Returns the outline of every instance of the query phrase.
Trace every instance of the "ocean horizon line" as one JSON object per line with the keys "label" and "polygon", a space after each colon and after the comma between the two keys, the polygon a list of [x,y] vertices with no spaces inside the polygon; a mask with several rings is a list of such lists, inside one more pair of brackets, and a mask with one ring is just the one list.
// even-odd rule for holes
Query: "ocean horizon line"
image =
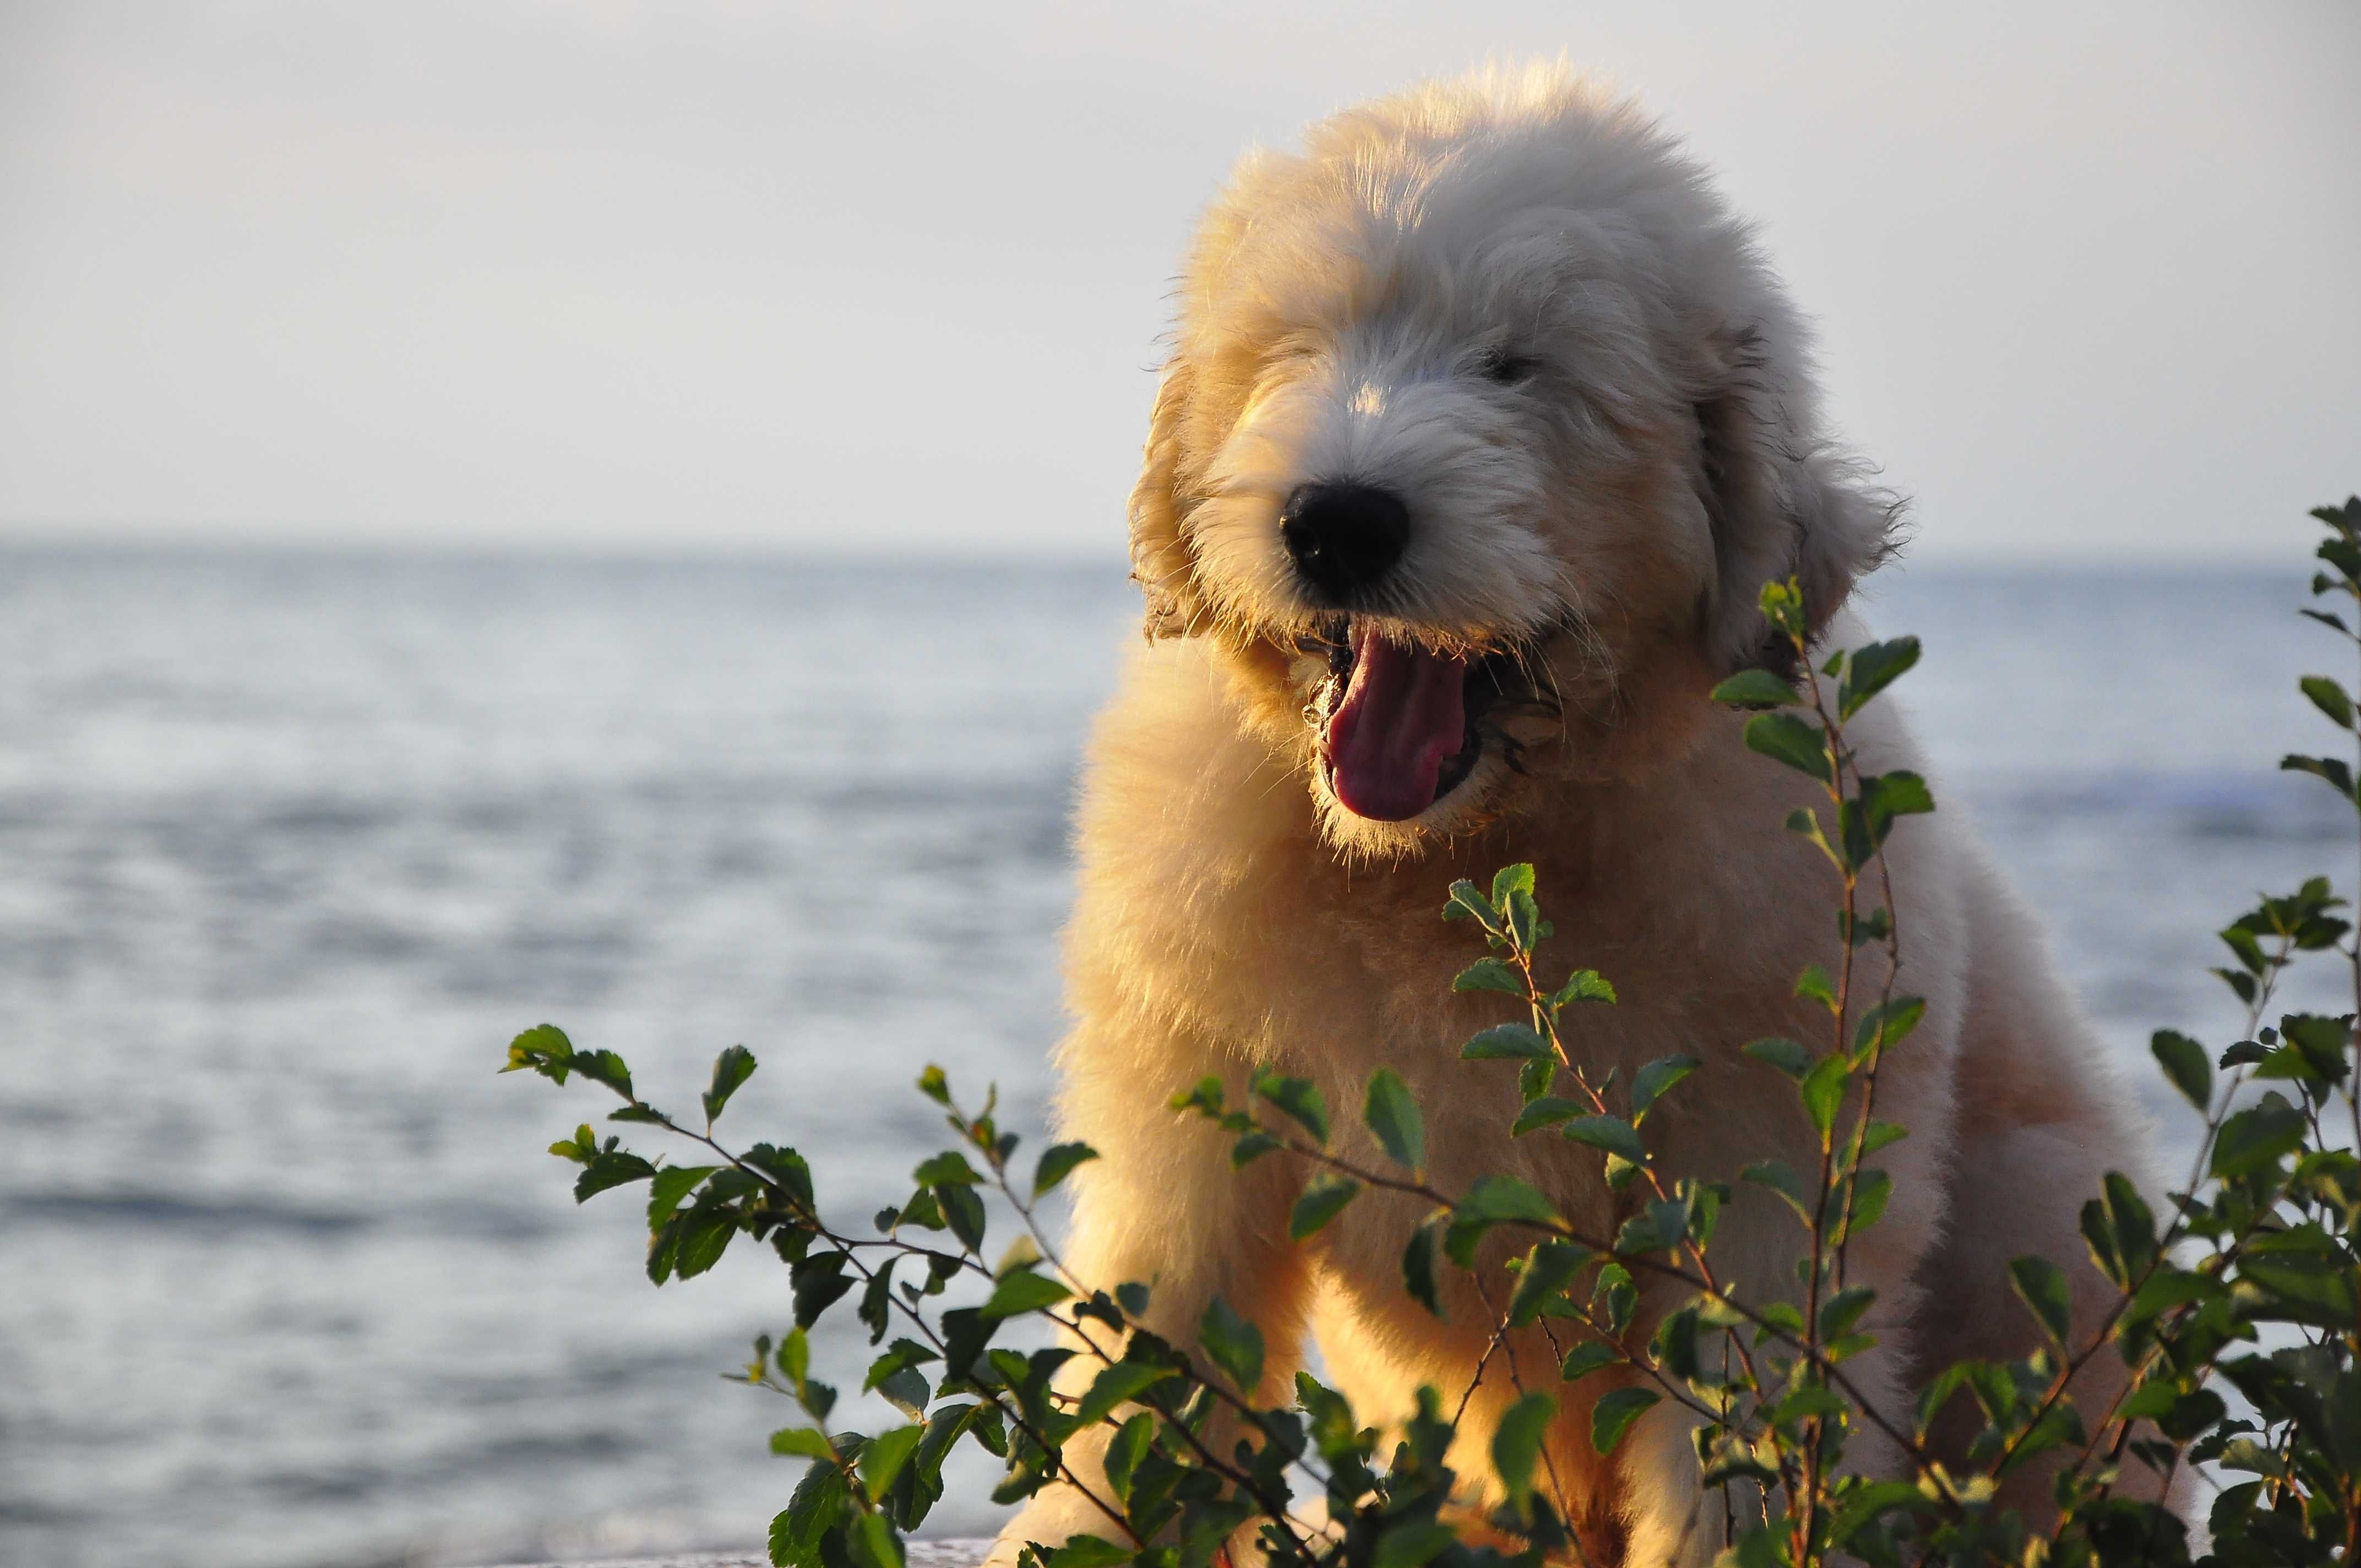
{"label": "ocean horizon line", "polygon": [[[1120,547],[1086,549],[1055,544],[981,546],[962,542],[916,542],[887,545],[844,543],[622,539],[536,540],[505,536],[471,540],[443,534],[409,540],[369,534],[338,538],[311,538],[258,532],[193,535],[168,530],[108,529],[93,534],[73,528],[0,523],[0,557],[289,562],[677,568],[775,567],[886,568],[928,572],[957,569],[1127,572],[1127,561]],[[1941,548],[1904,552],[1865,581],[1865,587],[1922,573],[1948,577],[2011,577],[2037,573],[2091,579],[2186,580],[2212,576],[2302,578],[2282,552],[2257,550],[2206,554],[2173,552],[2134,562],[2099,552],[2032,553]]]}

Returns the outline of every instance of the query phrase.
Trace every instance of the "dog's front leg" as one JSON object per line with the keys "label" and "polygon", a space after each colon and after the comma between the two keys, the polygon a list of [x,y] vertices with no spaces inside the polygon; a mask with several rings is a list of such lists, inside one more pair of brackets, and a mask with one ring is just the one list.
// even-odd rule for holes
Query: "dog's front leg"
{"label": "dog's front leg", "polygon": [[[1071,1179],[1075,1222],[1060,1261],[1083,1288],[1109,1291],[1126,1282],[1148,1286],[1149,1299],[1137,1324],[1179,1348],[1196,1355],[1200,1325],[1216,1297],[1260,1329],[1267,1347],[1261,1387],[1244,1392],[1267,1404],[1283,1398],[1299,1359],[1308,1286],[1305,1262],[1287,1234],[1288,1215],[1304,1175],[1291,1157],[1271,1156],[1235,1170],[1228,1156],[1233,1140],[1199,1118],[1170,1110],[1166,1096],[1191,1081],[1189,1061],[1211,1065],[1213,1053],[1183,1051],[1169,1041],[1100,1039],[1069,1042],[1061,1135],[1089,1143],[1103,1157],[1082,1165]],[[1104,1453],[1112,1426],[1075,1433],[1062,1448],[1060,1479],[1035,1496],[1001,1532],[989,1568],[1005,1568],[1027,1541],[1054,1548],[1078,1533],[1130,1544],[1104,1475]],[[1057,1380],[1061,1390],[1078,1395],[1123,1348],[1113,1332],[1089,1322],[1088,1339],[1068,1336],[1077,1353]],[[1218,1419],[1202,1436],[1206,1448],[1227,1463],[1237,1438],[1235,1422]],[[1172,1083],[1142,1078],[1142,1058],[1175,1064]],[[1226,1077],[1232,1102],[1245,1102],[1246,1074],[1232,1059]],[[1200,1354],[1200,1372],[1228,1386]]]}

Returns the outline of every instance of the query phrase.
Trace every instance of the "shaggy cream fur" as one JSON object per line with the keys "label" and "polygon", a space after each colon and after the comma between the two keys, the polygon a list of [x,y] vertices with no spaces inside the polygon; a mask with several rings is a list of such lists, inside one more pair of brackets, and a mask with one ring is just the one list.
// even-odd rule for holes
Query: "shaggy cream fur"
{"label": "shaggy cream fur", "polygon": [[[1485,1347],[1488,1313],[1462,1285],[1440,1323],[1404,1297],[1399,1262],[1421,1205],[1367,1193],[1310,1245],[1290,1245],[1286,1216],[1303,1169],[1280,1157],[1233,1172],[1223,1136],[1166,1108],[1173,1091],[1216,1073],[1236,1092],[1265,1064],[1316,1080],[1333,1107],[1355,1107],[1374,1068],[1398,1069],[1426,1108],[1433,1180],[1455,1191],[1495,1169],[1521,1176],[1588,1232],[1610,1235],[1633,1200],[1604,1188],[1597,1154],[1548,1135],[1508,1141],[1513,1084],[1455,1058],[1468,1034],[1502,1017],[1499,999],[1449,993],[1472,949],[1437,917],[1450,881],[1530,860],[1555,926],[1554,962],[1600,969],[1622,1001],[1581,1014],[1577,1048],[1595,1076],[1681,1051],[1706,1064],[1649,1127],[1664,1167],[1723,1179],[1759,1157],[1813,1165],[1811,1133],[1784,1084],[1738,1049],[1767,1033],[1819,1039],[1826,1020],[1791,992],[1805,964],[1834,964],[1833,882],[1814,851],[1778,827],[1810,786],[1746,749],[1705,694],[1722,674],[1764,657],[1758,588],[1794,573],[1832,645],[1867,640],[1842,601],[1889,547],[1892,509],[1832,447],[1819,420],[1805,328],[1749,237],[1673,139],[1632,106],[1554,70],[1432,84],[1342,114],[1312,130],[1304,153],[1249,155],[1201,226],[1134,505],[1134,556],[1151,630],[1095,732],[1080,818],[1080,898],[1068,938],[1072,1033],[1060,1048],[1062,1130],[1106,1156],[1079,1171],[1070,1265],[1095,1285],[1152,1280],[1151,1326],[1183,1345],[1215,1292],[1260,1323],[1270,1345],[1268,1395],[1279,1398],[1309,1332],[1366,1420],[1399,1415],[1420,1383],[1464,1388]],[[1878,1111],[1911,1132],[1882,1158],[1896,1182],[1891,1211],[1853,1256],[1853,1278],[1875,1286],[1881,1348],[1852,1368],[1897,1414],[1913,1375],[1961,1355],[2022,1353],[2035,1331],[2005,1284],[2004,1259],[2037,1251],[2069,1270],[2086,1321],[2105,1295],[2074,1228],[2103,1170],[2142,1167],[2130,1111],[2018,905],[1949,811],[1905,822],[1890,845],[1907,990],[1929,1000],[1927,1022],[1883,1071]],[[1587,1440],[1600,1376],[1566,1387],[1548,1451],[1594,1564],[1706,1563],[1722,1543],[1676,1409],[1658,1406],[1609,1463]],[[1325,750],[1346,666],[1373,638],[1429,671],[1469,660],[1466,772],[1406,820],[1369,820],[1340,800]],[[1303,582],[1280,525],[1298,486],[1343,481],[1385,488],[1406,505],[1409,536],[1386,577],[1344,606]],[[1790,1292],[1802,1232],[1776,1200],[1742,1187],[1715,1242],[1721,1268],[1756,1299]],[[1051,1487],[1011,1523],[999,1551],[1106,1528],[1071,1487]],[[1926,765],[1889,702],[1858,721],[1864,772]],[[1463,1427],[1464,1475],[1477,1477],[1509,1385],[1488,1376]],[[1349,1157],[1383,1159],[1349,1113],[1338,1134]],[[1538,1331],[1515,1348],[1528,1369],[1552,1363]],[[1679,1293],[1649,1287],[1638,1335]],[[1066,1458],[1086,1478],[1099,1464],[1085,1439]],[[1864,1436],[1859,1462],[1894,1464]],[[2094,1363],[2091,1393],[2121,1372]]]}

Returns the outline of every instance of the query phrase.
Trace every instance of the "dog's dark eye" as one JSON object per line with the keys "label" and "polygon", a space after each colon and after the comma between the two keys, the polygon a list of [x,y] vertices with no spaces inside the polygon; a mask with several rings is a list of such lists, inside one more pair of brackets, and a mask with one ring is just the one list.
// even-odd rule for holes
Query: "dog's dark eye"
{"label": "dog's dark eye", "polygon": [[1483,350],[1476,362],[1477,372],[1485,378],[1501,384],[1514,384],[1529,378],[1538,367],[1532,357],[1499,346]]}

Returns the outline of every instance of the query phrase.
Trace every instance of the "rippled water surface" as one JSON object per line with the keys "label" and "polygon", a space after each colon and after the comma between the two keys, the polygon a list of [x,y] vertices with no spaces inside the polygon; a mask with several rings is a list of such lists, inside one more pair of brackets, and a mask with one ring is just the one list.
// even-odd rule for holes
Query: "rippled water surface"
{"label": "rippled water surface", "polygon": [[[629,1057],[642,1084],[687,1102],[717,1047],[742,1040],[765,1061],[730,1119],[787,1135],[837,1178],[848,1212],[890,1197],[937,1127],[907,1084],[927,1059],[1001,1085],[1030,1124],[1058,1022],[1052,937],[1070,894],[1063,839],[1078,746],[1137,613],[1119,567],[665,564],[16,551],[0,555],[0,1563],[252,1567],[754,1541],[792,1477],[761,1442],[782,1412],[715,1376],[784,1317],[783,1277],[751,1255],[659,1293],[640,1274],[640,1214],[627,1198],[575,1208],[545,1146],[597,1102],[491,1071],[510,1034],[544,1017]],[[2293,614],[2300,577],[2020,575],[1920,569],[1883,583],[1872,618],[1927,638],[1927,663],[1905,684],[1949,808],[1971,812],[2026,893],[2114,1048],[2136,1059],[2159,1023],[2222,1024],[2210,933],[2258,887],[2353,863],[2335,812],[2270,763],[2322,729],[2291,686],[2334,650]],[[988,1523],[979,1495],[936,1516],[950,1530]]]}

